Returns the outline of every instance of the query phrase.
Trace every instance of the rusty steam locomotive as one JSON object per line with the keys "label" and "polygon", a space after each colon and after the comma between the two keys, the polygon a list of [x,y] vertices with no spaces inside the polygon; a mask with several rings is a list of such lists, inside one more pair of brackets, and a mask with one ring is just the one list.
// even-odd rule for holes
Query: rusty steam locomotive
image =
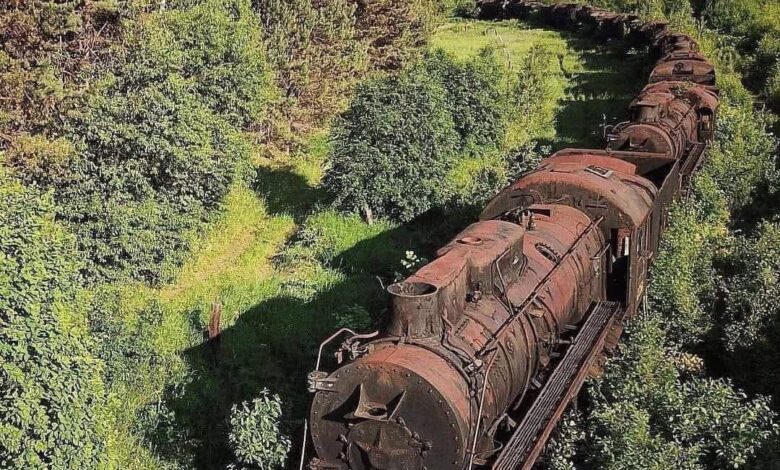
{"label": "rusty steam locomotive", "polygon": [[512,1],[484,1],[480,7],[484,18],[525,18],[534,14],[556,27],[591,31],[599,39],[619,38],[648,46],[658,60],[647,86],[629,106],[629,120],[610,129],[605,150],[568,149],[555,153],[495,197],[482,212],[480,219],[437,253],[437,258],[408,279],[387,288],[392,301],[388,327],[371,335],[351,335],[337,353],[346,361],[331,374],[317,370],[310,377],[310,389],[314,394],[310,415],[310,444],[317,456],[307,463],[311,469],[410,469],[531,468],[567,405],[577,394],[588,373],[598,369],[604,350],[617,344],[623,321],[641,306],[646,287],[648,266],[658,247],[670,204],[685,191],[714,133],[718,99],[714,70],[691,37],[671,32],[664,22],[642,22],[637,16],[616,14],[587,5]]}

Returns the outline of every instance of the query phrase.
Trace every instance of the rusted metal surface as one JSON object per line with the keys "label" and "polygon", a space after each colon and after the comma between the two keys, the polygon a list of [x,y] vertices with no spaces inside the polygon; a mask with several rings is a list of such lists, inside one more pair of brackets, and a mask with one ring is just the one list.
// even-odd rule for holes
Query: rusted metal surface
{"label": "rusted metal surface", "polygon": [[[556,205],[530,206],[523,220],[492,220],[475,223],[439,252],[439,257],[405,281],[389,288],[393,298],[390,326],[384,339],[370,344],[368,353],[330,375],[329,380],[332,385],[316,392],[311,414],[312,436],[320,464],[359,468],[357,461],[370,461],[378,469],[379,462],[400,459],[403,468],[456,468],[470,456],[468,443],[474,443],[475,460],[483,463],[498,447],[494,439],[498,424],[512,405],[518,402],[539,370],[547,365],[568,325],[578,324],[590,304],[603,298],[605,264],[598,254],[605,244],[603,235],[590,218],[577,209]],[[406,429],[424,445],[412,451],[392,439],[382,441],[377,435],[402,436]],[[397,419],[405,422],[402,430]]]}
{"label": "rusted metal surface", "polygon": [[581,154],[563,154],[543,160],[538,169],[526,175],[503,191],[488,204],[480,217],[485,220],[497,217],[505,213],[535,204],[556,202],[581,209],[593,218],[606,217],[602,228],[607,236],[610,230],[621,227],[635,227],[641,224],[653,203],[657,188],[646,179],[636,174],[636,165],[606,156],[583,153]]}
{"label": "rusted metal surface", "polygon": [[693,144],[707,142],[713,137],[717,109],[719,101],[715,93],[705,88],[688,86],[679,82],[666,81],[648,85],[643,91],[629,106],[629,121],[617,125],[609,135],[609,148],[615,150],[666,154],[678,159],[683,159]]}
{"label": "rusted metal surface", "polygon": [[[600,40],[624,39],[661,57],[647,86],[629,107],[629,120],[612,129],[607,150],[565,149],[542,161],[539,168],[522,176],[488,203],[480,218],[437,253],[436,259],[405,280],[388,288],[390,311],[386,326],[376,334],[350,336],[336,353],[341,367],[330,374],[317,369],[310,377],[309,389],[315,394],[310,414],[311,438],[316,455],[309,467],[317,469],[410,469],[531,468],[556,423],[590,371],[599,370],[604,347],[616,345],[625,316],[634,315],[645,293],[648,269],[666,224],[669,205],[687,188],[713,134],[718,102],[714,71],[691,37],[671,32],[666,22],[642,22],[637,16],[616,14],[596,7],[570,3],[545,5],[537,1],[481,1],[480,17],[490,19],[535,17],[561,28],[588,32]],[[575,345],[566,349],[567,340],[579,329]]]}
{"label": "rusted metal surface", "polygon": [[703,85],[716,86],[716,79],[714,66],[710,62],[688,59],[678,60],[673,58],[672,60],[661,62],[654,68],[650,76],[650,82],[653,83],[664,81],[683,81]]}

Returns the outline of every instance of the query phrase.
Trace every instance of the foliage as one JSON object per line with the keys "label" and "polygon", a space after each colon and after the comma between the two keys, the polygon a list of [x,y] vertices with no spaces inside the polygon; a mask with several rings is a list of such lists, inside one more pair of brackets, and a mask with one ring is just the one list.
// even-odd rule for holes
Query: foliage
{"label": "foliage", "polygon": [[158,13],[146,16],[137,23],[131,38],[132,44],[126,66],[121,71],[122,81],[117,92],[164,82],[173,76],[182,77],[199,100],[215,113],[237,127],[244,128],[264,120],[267,103],[271,95],[269,69],[262,41],[262,30],[248,0],[202,0],[194,6],[181,9],[166,9]]}
{"label": "foliage", "polygon": [[549,125],[553,122],[556,109],[553,97],[555,73],[553,69],[554,64],[553,55],[540,46],[534,46],[518,66],[517,74],[510,77],[508,95],[506,99],[509,125],[506,137],[505,147],[511,149],[525,144],[534,136],[542,133],[542,129]]}
{"label": "foliage", "polygon": [[774,224],[764,223],[759,229],[757,238],[740,238],[724,263],[728,265],[728,276],[723,279],[724,310],[721,321],[726,349],[733,352],[737,349],[751,347],[761,340],[763,331],[780,313],[780,241],[780,227]]}
{"label": "foliage", "polygon": [[4,96],[0,103],[0,147],[5,147],[16,135],[31,132],[51,132],[58,115],[70,107],[69,100],[78,95],[91,79],[124,51],[115,45],[121,32],[121,10],[114,2],[50,1],[40,2],[3,2],[0,6],[0,96]]}
{"label": "foliage", "polygon": [[690,2],[681,2],[677,0],[596,0],[589,2],[615,11],[634,12],[643,16],[653,18],[665,18],[679,16],[690,16],[692,12],[692,8]]}
{"label": "foliage", "polygon": [[368,46],[369,66],[371,70],[398,70],[407,64],[413,63],[419,56],[426,41],[446,5],[436,0],[353,0],[356,5],[356,25],[359,40]]}
{"label": "foliage", "polygon": [[778,62],[772,69],[768,80],[767,81],[765,92],[769,101],[769,105],[774,109],[780,109],[780,62]]}
{"label": "foliage", "polygon": [[259,397],[248,403],[244,402],[241,406],[235,405],[232,409],[230,418],[231,432],[229,437],[230,443],[240,464],[268,469],[283,466],[286,459],[286,455],[290,448],[290,440],[280,433],[279,422],[282,413],[281,406],[281,401],[278,395],[271,395],[266,391],[262,391]]}
{"label": "foliage", "polygon": [[708,0],[703,10],[702,15],[711,26],[720,31],[750,38],[755,38],[761,34],[759,20],[761,15],[760,8],[760,2],[756,0],[743,0],[738,2],[725,0]]}
{"label": "foliage", "polygon": [[356,26],[355,3],[351,0],[257,0],[253,3],[263,23],[263,35],[268,52],[269,60],[273,64],[284,99],[282,113],[295,120],[302,120],[309,124],[316,124],[317,120],[330,117],[337,111],[341,110],[347,94],[354,81],[366,71],[367,45],[360,41]]}
{"label": "foliage", "polygon": [[579,419],[579,424],[586,432],[579,434],[569,429],[562,442],[572,457],[557,456],[555,468],[593,468],[616,469],[651,468],[656,469],[675,468],[690,469],[741,468],[751,464],[761,446],[775,437],[777,432],[767,398],[749,399],[733,388],[729,382],[702,377],[685,366],[680,353],[667,345],[663,328],[656,319],[641,319],[632,326],[616,357],[609,362],[604,376],[595,383],[589,393],[593,401],[591,410]]}
{"label": "foliage", "polygon": [[0,414],[3,418],[0,428],[0,465],[4,468],[95,468],[105,457],[105,429],[103,419],[106,398],[101,377],[101,363],[90,354],[91,343],[85,334],[77,289],[79,281],[71,239],[54,221],[51,197],[26,188],[2,171],[0,175],[0,202],[3,208],[0,218],[0,349]]}
{"label": "foliage", "polygon": [[443,201],[447,192],[444,176],[451,166],[458,140],[452,116],[448,110],[446,93],[440,81],[420,66],[396,76],[369,82],[360,86],[349,108],[336,125],[333,135],[333,147],[329,169],[324,184],[336,198],[336,203],[344,209],[356,211],[373,211],[376,216],[390,217],[405,221],[411,219]]}
{"label": "foliage", "polygon": [[709,162],[705,172],[715,180],[717,185],[727,196],[730,209],[737,210],[754,202],[756,188],[765,187],[776,179],[773,153],[776,147],[776,139],[767,129],[770,122],[769,115],[755,112],[749,107],[743,106],[735,107],[726,102],[719,111],[716,138],[709,155]]}
{"label": "foliage", "polygon": [[8,162],[26,182],[55,189],[59,217],[76,233],[80,251],[90,260],[84,267],[89,280],[142,280],[154,283],[166,279],[188,245],[188,233],[200,225],[210,211],[218,207],[231,185],[243,175],[250,149],[238,129],[262,119],[267,97],[268,76],[261,45],[257,42],[261,30],[247,1],[209,0],[183,10],[168,10],[148,15],[134,26],[125,62],[116,66],[118,70],[95,83],[90,93],[82,98],[79,109],[70,111],[63,129],[68,139],[47,140],[40,136],[18,138],[10,148]]}
{"label": "foliage", "polygon": [[159,282],[167,277],[165,262],[176,260],[187,246],[187,235],[205,216],[207,210],[216,208],[233,182],[239,177],[248,158],[248,148],[242,137],[224,120],[213,114],[193,91],[188,80],[175,73],[162,80],[139,88],[125,89],[121,80],[111,80],[104,84],[104,93],[93,95],[78,115],[74,116],[70,124],[70,134],[77,143],[79,153],[66,177],[55,183],[60,215],[77,235],[80,249],[92,262],[85,271],[91,279],[131,279]]}
{"label": "foliage", "polygon": [[[486,200],[509,181],[509,167],[522,160],[522,155],[529,153],[528,140],[553,120],[552,85],[548,72],[552,58],[538,49],[532,49],[517,75],[512,74],[499,62],[494,49],[486,47],[473,57],[459,61],[440,49],[429,53],[422,62],[397,75],[375,81],[359,89],[348,111],[342,116],[333,135],[332,165],[324,182],[341,208],[352,211],[370,210],[375,215],[406,221],[446,201],[462,205],[477,205]],[[518,148],[505,158],[501,154],[514,147]]]}
{"label": "foliage", "polygon": [[474,153],[499,146],[506,131],[506,124],[504,118],[503,99],[501,86],[505,76],[505,72],[498,60],[494,49],[487,48],[480,51],[477,56],[464,62],[457,62],[442,49],[438,49],[425,56],[425,67],[427,72],[436,77],[446,91],[447,109],[451,115],[460,139],[459,150],[468,153]]}
{"label": "foliage", "polygon": [[765,222],[760,225],[756,234],[736,238],[731,250],[720,264],[720,285],[719,294],[721,307],[718,311],[718,320],[720,327],[717,331],[720,347],[717,352],[725,373],[735,378],[738,383],[752,392],[770,395],[776,400],[780,398],[778,386],[780,382],[780,349],[780,291],[778,285],[780,269],[780,227],[775,223]]}

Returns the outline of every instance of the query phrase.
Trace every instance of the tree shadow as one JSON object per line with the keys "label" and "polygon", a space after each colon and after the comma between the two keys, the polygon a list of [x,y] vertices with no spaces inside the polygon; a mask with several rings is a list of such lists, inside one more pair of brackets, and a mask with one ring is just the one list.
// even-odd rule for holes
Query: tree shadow
{"label": "tree shadow", "polygon": [[[296,281],[285,286],[279,295],[259,303],[240,314],[234,324],[224,329],[217,341],[206,341],[185,351],[184,356],[192,371],[192,380],[168,403],[176,418],[176,427],[185,430],[196,458],[195,465],[199,468],[224,468],[232,459],[228,443],[230,410],[234,405],[258,397],[263,388],[284,398],[284,419],[287,433],[299,439],[302,434],[302,423],[308,411],[310,396],[307,390],[307,374],[313,369],[320,342],[339,328],[350,327],[371,331],[376,330],[386,315],[387,299],[383,287],[392,282],[406,251],[413,250],[422,256],[431,258],[434,252],[476,216],[470,207],[432,211],[406,224],[398,226],[357,244],[331,258],[318,260],[319,265],[342,272],[340,281],[308,297],[297,291]],[[335,368],[334,360],[329,355],[324,362],[325,368]],[[287,461],[294,464],[296,448]],[[306,284],[306,278],[296,280]]]}
{"label": "tree shadow", "polygon": [[626,110],[629,104],[646,83],[649,72],[649,64],[645,55],[628,52],[628,45],[621,41],[617,41],[601,44],[575,34],[563,33],[569,47],[580,55],[583,70],[570,72],[564,71],[569,77],[569,84],[556,117],[556,138],[540,143],[551,146],[555,151],[566,147],[589,148],[601,148],[605,147],[604,132],[604,125],[614,125],[624,120]]}
{"label": "tree shadow", "polygon": [[296,223],[302,223],[305,218],[317,204],[327,204],[330,200],[328,193],[320,186],[313,186],[302,176],[289,167],[275,167],[261,166],[256,168],[252,184],[252,188],[265,199],[267,207],[271,214],[276,215],[290,214],[295,219]]}

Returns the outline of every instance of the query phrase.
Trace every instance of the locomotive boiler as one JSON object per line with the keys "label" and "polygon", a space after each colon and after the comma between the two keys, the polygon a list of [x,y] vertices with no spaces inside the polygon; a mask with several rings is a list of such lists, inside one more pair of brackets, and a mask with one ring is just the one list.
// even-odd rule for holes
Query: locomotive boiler
{"label": "locomotive boiler", "polygon": [[[647,290],[648,269],[658,249],[671,203],[687,190],[713,136],[719,102],[713,69],[690,36],[670,32],[665,22],[642,22],[636,17],[576,4],[545,5],[534,1],[482,1],[482,18],[525,18],[533,14],[560,28],[587,28],[603,40],[623,39],[631,43],[641,40],[658,61],[648,84],[629,106],[628,120],[608,130],[606,149],[561,149],[495,196],[487,205],[476,222],[437,252],[435,259],[408,278],[387,288],[390,306],[385,324],[378,332],[360,335],[344,329],[324,342],[308,387],[314,396],[309,417],[310,429],[301,460],[303,468],[308,441],[316,454],[308,463],[310,469],[400,469],[420,470],[490,468],[496,470],[531,469],[553,429],[589,374],[598,373],[603,357],[617,344],[624,322],[640,308]],[[323,349],[343,333],[351,333],[335,353],[340,365],[333,373],[319,370]]]}
{"label": "locomotive boiler", "polygon": [[318,383],[311,411],[312,437],[321,468],[380,468],[417,469],[460,468],[471,463],[482,464],[500,448],[494,437],[511,407],[519,403],[541,369],[549,364],[563,336],[579,323],[591,303],[603,300],[605,293],[605,241],[601,230],[585,213],[564,205],[532,205],[504,220],[485,220],[472,225],[439,252],[437,259],[403,282],[388,287],[392,300],[390,322],[382,337],[363,346],[360,356]]}

